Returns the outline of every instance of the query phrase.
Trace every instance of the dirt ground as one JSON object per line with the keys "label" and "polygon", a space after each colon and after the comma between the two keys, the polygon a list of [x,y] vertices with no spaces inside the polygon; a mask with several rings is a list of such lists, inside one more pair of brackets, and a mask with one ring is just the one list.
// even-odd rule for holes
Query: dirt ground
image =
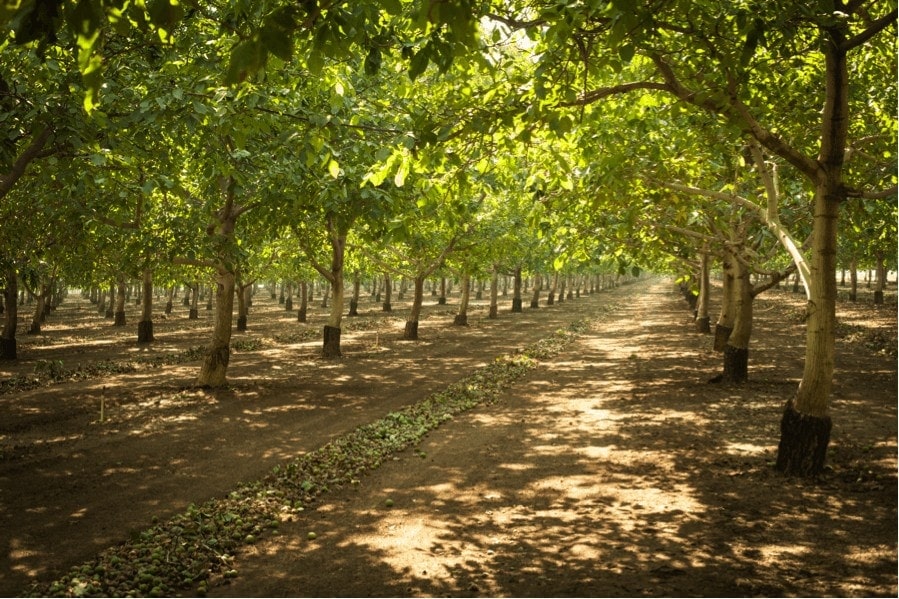
{"label": "dirt ground", "polygon": [[[476,302],[467,327],[452,327],[453,305],[439,307],[431,297],[417,342],[402,342],[403,309],[386,316],[367,298],[359,318],[345,320],[344,358],[327,362],[317,357],[324,310],[319,309],[305,326],[266,297],[258,296],[247,333],[236,335],[227,390],[212,392],[193,389],[197,360],[51,385],[0,395],[0,540],[0,596],[24,593],[32,582],[43,582],[195,503],[226,494],[240,482],[260,479],[276,465],[442,388],[501,355],[512,352],[576,319],[594,317],[589,333],[509,389],[500,401],[457,417],[350,488],[325,494],[312,509],[245,549],[233,562],[238,575],[209,590],[216,596],[888,596],[897,595],[897,443],[896,305],[842,304],[832,413],[834,425],[828,472],[818,481],[785,479],[773,471],[781,409],[802,375],[802,296],[779,290],[758,298],[748,385],[724,386],[706,383],[721,367],[709,336],[695,333],[687,307],[670,282],[655,278],[562,303],[488,321],[484,302]],[[38,337],[21,336],[20,362],[0,364],[0,380],[46,368],[59,360],[64,367],[173,355],[206,342],[208,321],[187,321],[184,307],[155,325],[158,342],[142,348],[136,344],[136,312],[125,329],[114,329],[85,301],[71,296]]]}

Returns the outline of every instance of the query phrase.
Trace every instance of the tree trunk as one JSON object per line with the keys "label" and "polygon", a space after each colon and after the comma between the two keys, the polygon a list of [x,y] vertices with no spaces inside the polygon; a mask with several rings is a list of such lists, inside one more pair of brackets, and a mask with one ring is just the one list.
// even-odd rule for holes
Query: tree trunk
{"label": "tree trunk", "polygon": [[530,308],[535,309],[539,308],[539,299],[540,293],[542,289],[542,278],[540,274],[535,275],[535,280],[530,306]]}
{"label": "tree trunk", "polygon": [[470,276],[468,273],[464,273],[461,280],[461,298],[458,312],[454,319],[454,325],[461,326],[467,326],[467,316],[470,294]]}
{"label": "tree trunk", "polygon": [[197,382],[199,387],[219,387],[225,385],[228,365],[230,358],[230,345],[235,287],[235,274],[220,266],[216,276],[216,295],[213,336],[208,353],[201,368]]}
{"label": "tree trunk", "polygon": [[113,319],[115,315],[116,289],[116,285],[114,281],[110,285],[109,294],[109,298],[106,309],[105,314],[105,318]]}
{"label": "tree trunk", "polygon": [[354,272],[353,285],[353,292],[352,297],[349,303],[349,309],[348,316],[358,316],[358,309],[361,287],[361,281],[359,271]]}
{"label": "tree trunk", "polygon": [[724,352],[729,338],[733,330],[736,315],[737,291],[735,280],[735,268],[732,258],[726,254],[722,261],[723,280],[721,306],[715,330],[714,350],[720,352]]}
{"label": "tree trunk", "polygon": [[26,332],[29,334],[40,334],[42,325],[45,319],[47,298],[49,294],[49,285],[40,284],[38,288],[38,293],[35,295],[36,301],[29,330]]}
{"label": "tree trunk", "polygon": [[16,334],[18,314],[18,283],[17,272],[14,266],[8,266],[5,271],[5,286],[3,293],[6,306],[4,314],[2,335],[0,335],[0,359],[4,359],[13,360],[17,359],[17,347]]}
{"label": "tree trunk", "polygon": [[195,281],[191,287],[191,293],[189,314],[188,318],[191,320],[199,319],[198,313],[199,291],[200,286],[198,282]]}
{"label": "tree trunk", "polygon": [[[332,298],[328,322],[323,331],[323,350],[322,357],[327,358],[336,358],[341,356],[340,338],[342,318],[344,307],[344,275],[343,270],[346,236],[333,231],[331,239],[332,247],[332,261],[329,276],[330,290]],[[328,289],[326,289],[323,303],[324,307],[327,301]]]}
{"label": "tree trunk", "polygon": [[522,312],[522,289],[521,266],[517,266],[514,272],[513,287],[513,298],[511,311],[514,313],[518,313]]}
{"label": "tree trunk", "polygon": [[117,287],[116,303],[114,317],[114,326],[125,326],[126,324],[125,304],[126,300],[126,287],[124,275],[119,273]]}
{"label": "tree trunk", "polygon": [[556,292],[558,288],[559,276],[558,272],[553,274],[552,283],[549,289],[546,305],[550,306],[554,305],[555,301]]}
{"label": "tree trunk", "polygon": [[734,283],[736,299],[736,309],[733,329],[727,341],[724,351],[724,364],[722,381],[729,383],[742,383],[748,381],[748,359],[753,320],[753,301],[752,286],[749,269],[740,260],[734,260],[736,271]]}
{"label": "tree trunk", "polygon": [[857,259],[852,258],[850,265],[850,288],[849,299],[853,302],[857,301],[858,280],[858,276]]}
{"label": "tree trunk", "polygon": [[876,252],[876,267],[875,271],[876,275],[876,282],[874,294],[874,305],[882,305],[884,302],[884,298],[885,282],[887,273],[886,269],[884,256],[883,252]]}
{"label": "tree trunk", "polygon": [[382,311],[387,312],[392,312],[392,307],[391,303],[392,285],[390,275],[385,273],[384,276],[384,301],[382,307]]}
{"label": "tree trunk", "polygon": [[154,341],[152,316],[153,296],[153,284],[152,271],[149,267],[143,270],[142,289],[142,304],[141,318],[138,324],[138,343],[148,343]]}
{"label": "tree trunk", "polygon": [[490,290],[490,301],[488,313],[488,318],[493,319],[498,318],[498,280],[499,276],[498,271],[498,267],[494,266],[491,277]]}
{"label": "tree trunk", "polygon": [[438,298],[438,305],[445,305],[447,300],[446,296],[447,292],[447,284],[446,277],[441,277],[440,282],[440,292]]}
{"label": "tree trunk", "polygon": [[239,272],[235,276],[235,287],[237,303],[238,304],[236,330],[240,332],[243,332],[247,330],[247,316],[248,312],[247,307],[247,293],[244,293],[249,290],[250,285],[244,285]]}
{"label": "tree trunk", "polygon": [[164,314],[167,316],[171,314],[173,309],[173,305],[175,289],[174,284],[167,289],[166,295],[167,299],[164,309]]}
{"label": "tree trunk", "polygon": [[300,281],[300,307],[297,313],[297,321],[305,323],[307,320],[308,298],[308,283],[305,281]]}
{"label": "tree trunk", "polygon": [[413,301],[411,306],[410,313],[405,325],[403,340],[418,340],[418,332],[419,320],[423,301],[424,277],[420,275],[415,277],[414,282],[414,288]]}
{"label": "tree trunk", "polygon": [[710,259],[709,255],[706,250],[701,253],[700,266],[700,290],[697,305],[696,328],[698,332],[707,334],[711,333],[709,309],[710,293],[709,267]]}

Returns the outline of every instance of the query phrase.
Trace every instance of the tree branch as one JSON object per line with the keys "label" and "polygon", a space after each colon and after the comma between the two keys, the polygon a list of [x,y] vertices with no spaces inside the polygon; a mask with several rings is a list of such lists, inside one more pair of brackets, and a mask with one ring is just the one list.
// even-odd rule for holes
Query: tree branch
{"label": "tree branch", "polygon": [[41,150],[52,134],[52,129],[50,125],[45,125],[43,129],[33,138],[31,142],[18,157],[13,164],[8,174],[0,179],[0,199],[6,196],[11,190],[15,184],[24,174],[27,167],[35,158],[42,154]]}
{"label": "tree branch", "polygon": [[840,46],[840,51],[847,52],[863,44],[882,31],[884,28],[897,19],[897,9],[894,9],[882,17],[874,21],[869,27],[858,34],[844,41]]}

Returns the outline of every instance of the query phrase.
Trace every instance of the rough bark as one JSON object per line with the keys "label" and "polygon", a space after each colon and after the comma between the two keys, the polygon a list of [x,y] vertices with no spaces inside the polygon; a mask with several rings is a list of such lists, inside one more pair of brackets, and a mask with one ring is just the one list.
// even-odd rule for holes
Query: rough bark
{"label": "rough bark", "polygon": [[697,305],[696,330],[701,333],[707,334],[711,333],[709,309],[710,297],[710,257],[708,251],[701,252],[700,269],[700,290]]}
{"label": "rough bark", "polygon": [[304,323],[307,321],[308,299],[308,283],[305,281],[300,281],[300,307],[297,313],[297,320]]}
{"label": "rough bark", "polygon": [[459,309],[457,314],[454,319],[454,325],[463,326],[467,326],[468,322],[467,317],[470,295],[470,275],[466,273],[462,275],[461,284],[461,295]]}
{"label": "rough bark", "polygon": [[446,296],[447,292],[447,284],[446,277],[441,277],[440,282],[440,290],[438,298],[438,305],[445,305],[447,300]]}
{"label": "rough bark", "polygon": [[787,403],[781,422],[781,437],[779,442],[775,469],[788,474],[802,476],[816,476],[823,471],[832,428],[832,421],[829,415],[817,416],[802,413],[796,410],[792,400]]}
{"label": "rough bark", "polygon": [[154,341],[152,316],[153,294],[153,287],[152,270],[148,268],[143,270],[141,304],[142,308],[140,321],[138,323],[138,343],[149,343]]}
{"label": "rough bark", "polygon": [[410,313],[405,325],[403,339],[408,340],[418,340],[418,333],[419,321],[423,300],[424,282],[425,276],[420,275],[415,277],[414,282],[413,301],[410,309]]}
{"label": "rough bark", "polygon": [[126,286],[124,276],[120,274],[117,283],[117,290],[114,317],[114,326],[126,326],[126,321],[125,305],[126,299]]}
{"label": "rough bark", "polygon": [[518,313],[522,312],[522,286],[521,267],[517,266],[514,272],[513,281],[513,295],[511,312]]}
{"label": "rough bark", "polygon": [[858,275],[857,260],[853,258],[850,263],[850,288],[849,299],[853,302],[857,301],[858,279]]}
{"label": "rough bark", "polygon": [[387,312],[391,312],[392,310],[391,300],[392,288],[392,282],[389,274],[384,274],[384,301],[382,305],[382,311]]}
{"label": "rough bark", "polygon": [[17,271],[15,267],[10,266],[5,269],[4,277],[5,283],[3,292],[6,308],[4,314],[2,334],[0,337],[0,359],[14,360],[17,359],[17,349],[16,332],[18,316],[18,282]]}
{"label": "rough bark", "polygon": [[361,281],[359,272],[357,270],[354,274],[353,283],[353,292],[352,297],[349,303],[349,309],[348,316],[358,316],[358,307],[361,289]]}
{"label": "rough bark", "polygon": [[736,312],[736,300],[735,267],[733,263],[733,258],[729,255],[725,255],[722,260],[722,297],[719,315],[716,324],[714,350],[720,352],[724,351],[729,337],[733,329]]}
{"label": "rough bark", "polygon": [[530,306],[530,308],[534,309],[539,308],[539,299],[540,293],[542,289],[542,278],[539,274],[536,275]]}
{"label": "rough bark", "polygon": [[498,267],[494,266],[491,277],[490,290],[490,301],[488,313],[488,318],[493,319],[498,318],[498,280],[499,276],[498,271]]}

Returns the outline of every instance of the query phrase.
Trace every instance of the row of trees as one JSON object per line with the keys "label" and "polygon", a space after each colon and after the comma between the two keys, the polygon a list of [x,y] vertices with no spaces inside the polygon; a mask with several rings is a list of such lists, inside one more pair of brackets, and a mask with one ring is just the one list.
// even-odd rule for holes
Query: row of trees
{"label": "row of trees", "polygon": [[[379,2],[203,2],[82,0],[69,2],[24,2],[0,12],[6,31],[0,80],[0,110],[9,132],[1,145],[0,220],[7,297],[15,297],[19,282],[44,285],[58,277],[87,287],[139,276],[146,284],[213,273],[218,316],[200,384],[225,383],[233,304],[252,281],[275,273],[294,281],[316,272],[329,282],[333,300],[323,346],[338,349],[347,273],[367,267],[408,277],[418,298],[424,281],[448,262],[464,277],[587,265],[618,269],[634,265],[692,275],[702,285],[711,261],[723,264],[728,301],[715,329],[725,336],[725,376],[741,381],[748,362],[752,298],[794,271],[808,295],[808,336],[803,381],[784,411],[777,467],[786,472],[811,475],[822,469],[830,432],[829,400],[834,368],[836,268],[893,267],[896,239],[895,4],[885,0],[804,0],[785,7],[758,0],[734,2],[599,0],[547,3],[536,0],[386,0]],[[1,350],[14,353],[15,310],[8,309]],[[764,273],[769,282],[752,284],[751,273]]]}

